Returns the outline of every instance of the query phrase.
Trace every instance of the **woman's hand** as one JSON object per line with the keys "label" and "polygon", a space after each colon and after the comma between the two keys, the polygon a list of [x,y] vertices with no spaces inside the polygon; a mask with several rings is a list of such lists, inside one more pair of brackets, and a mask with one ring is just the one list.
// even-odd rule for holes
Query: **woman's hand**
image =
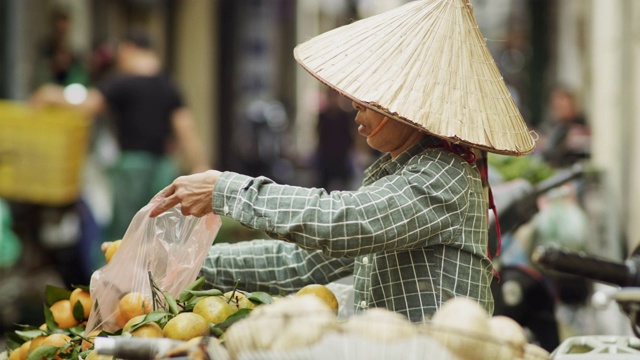
{"label": "woman's hand", "polygon": [[157,194],[154,199],[162,199],[151,211],[150,216],[155,217],[180,203],[181,211],[183,215],[192,215],[197,217],[201,217],[212,212],[212,192],[216,182],[221,173],[215,170],[209,170],[204,172],[186,176],[179,177],[170,185]]}

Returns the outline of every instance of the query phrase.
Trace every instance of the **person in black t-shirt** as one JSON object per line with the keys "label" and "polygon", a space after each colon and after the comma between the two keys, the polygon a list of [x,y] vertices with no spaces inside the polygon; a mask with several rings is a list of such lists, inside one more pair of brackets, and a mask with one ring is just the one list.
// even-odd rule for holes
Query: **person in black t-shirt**
{"label": "person in black t-shirt", "polygon": [[117,72],[88,90],[85,99],[75,100],[73,105],[64,97],[64,88],[54,85],[46,85],[37,90],[32,97],[32,103],[37,106],[52,104],[74,106],[93,117],[101,113],[108,113],[113,121],[120,152],[119,158],[111,171],[113,202],[112,220],[106,235],[106,240],[114,240],[122,238],[132,218],[153,196],[176,177],[180,170],[172,156],[176,149],[187,163],[184,169],[188,172],[199,172],[209,168],[203,148],[196,131],[194,122],[177,86],[163,70],[160,59],[152,48],[149,36],[138,29],[131,32],[117,45]]}

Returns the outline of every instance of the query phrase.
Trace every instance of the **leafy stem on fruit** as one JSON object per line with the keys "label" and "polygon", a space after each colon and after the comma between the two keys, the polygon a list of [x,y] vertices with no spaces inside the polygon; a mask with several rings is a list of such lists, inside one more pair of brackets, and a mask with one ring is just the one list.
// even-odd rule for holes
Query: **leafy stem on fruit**
{"label": "leafy stem on fruit", "polygon": [[232,293],[230,295],[228,301],[227,299],[227,304],[230,304],[235,295],[237,289],[240,282],[240,280],[236,280],[236,281],[233,288]]}
{"label": "leafy stem on fruit", "polygon": [[150,283],[152,298],[152,309],[157,312],[160,308],[164,309],[167,305],[163,293],[162,289],[158,286],[153,277],[151,271],[148,271],[149,283]]}

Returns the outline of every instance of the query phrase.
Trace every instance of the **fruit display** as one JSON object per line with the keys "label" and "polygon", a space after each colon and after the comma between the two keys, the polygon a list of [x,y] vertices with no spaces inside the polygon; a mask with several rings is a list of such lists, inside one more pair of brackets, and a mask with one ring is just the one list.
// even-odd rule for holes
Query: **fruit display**
{"label": "fruit display", "polygon": [[83,336],[87,320],[93,305],[90,295],[86,287],[77,287],[72,291],[47,285],[45,292],[46,300],[43,310],[44,310],[45,323],[38,326],[22,325],[20,330],[5,334],[9,349],[8,356],[9,360],[44,359],[78,359],[83,350],[83,340],[86,348],[88,339]]}
{"label": "fruit display", "polygon": [[474,301],[463,297],[454,298],[444,303],[431,318],[420,324],[413,323],[398,313],[382,308],[372,308],[345,318],[338,318],[339,303],[333,293],[326,285],[314,284],[306,286],[294,293],[273,295],[262,292],[247,292],[237,286],[231,291],[224,292],[216,288],[205,289],[205,279],[201,276],[184,288],[177,297],[172,296],[151,281],[151,297],[139,292],[129,292],[120,297],[115,312],[119,329],[107,331],[101,328],[87,328],[87,319],[99,308],[86,287],[77,287],[71,291],[51,286],[46,287],[45,323],[38,326],[21,325],[19,330],[6,334],[8,350],[0,354],[0,360],[109,359],[98,345],[105,341],[139,341],[146,346],[156,343],[176,345],[170,352],[158,353],[158,357],[202,358],[191,355],[194,350],[216,355],[207,357],[221,360],[258,359],[390,359],[401,353],[403,359],[484,360],[549,360],[549,354],[538,346],[527,343],[526,333],[515,321],[503,316],[491,316]]}
{"label": "fruit display", "polygon": [[114,332],[86,328],[86,320],[92,307],[89,295],[83,287],[69,291],[49,286],[46,295],[50,305],[44,307],[46,322],[40,326],[28,326],[7,335],[9,347],[6,357],[10,360],[71,359],[86,359],[101,356],[93,348],[97,338],[106,337],[113,338],[168,339],[186,343],[206,339],[215,346],[219,358],[232,360],[248,358],[265,359],[325,358],[346,359],[385,359],[392,352],[403,351],[405,359],[423,359],[431,358],[459,360],[473,359],[548,360],[549,354],[538,346],[527,343],[526,333],[515,321],[503,316],[490,316],[475,302],[465,298],[455,298],[446,302],[429,320],[421,324],[412,323],[400,314],[381,308],[372,308],[344,319],[337,318],[336,303],[325,285],[314,285],[294,293],[278,297],[260,292],[248,292],[238,289],[224,293],[217,289],[203,289],[204,278],[198,278],[175,299],[163,291],[155,295],[164,297],[163,308],[151,307],[152,301],[137,293],[130,293],[121,298],[118,309],[123,327]]}

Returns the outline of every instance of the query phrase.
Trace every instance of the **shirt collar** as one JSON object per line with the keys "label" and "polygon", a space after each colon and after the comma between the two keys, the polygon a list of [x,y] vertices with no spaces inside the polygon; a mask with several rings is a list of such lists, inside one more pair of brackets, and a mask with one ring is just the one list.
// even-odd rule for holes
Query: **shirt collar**
{"label": "shirt collar", "polygon": [[413,157],[421,153],[428,148],[438,147],[441,142],[441,140],[435,137],[427,136],[400,154],[393,160],[388,152],[382,156],[364,171],[364,183],[367,184],[387,175],[394,173],[401,168]]}

